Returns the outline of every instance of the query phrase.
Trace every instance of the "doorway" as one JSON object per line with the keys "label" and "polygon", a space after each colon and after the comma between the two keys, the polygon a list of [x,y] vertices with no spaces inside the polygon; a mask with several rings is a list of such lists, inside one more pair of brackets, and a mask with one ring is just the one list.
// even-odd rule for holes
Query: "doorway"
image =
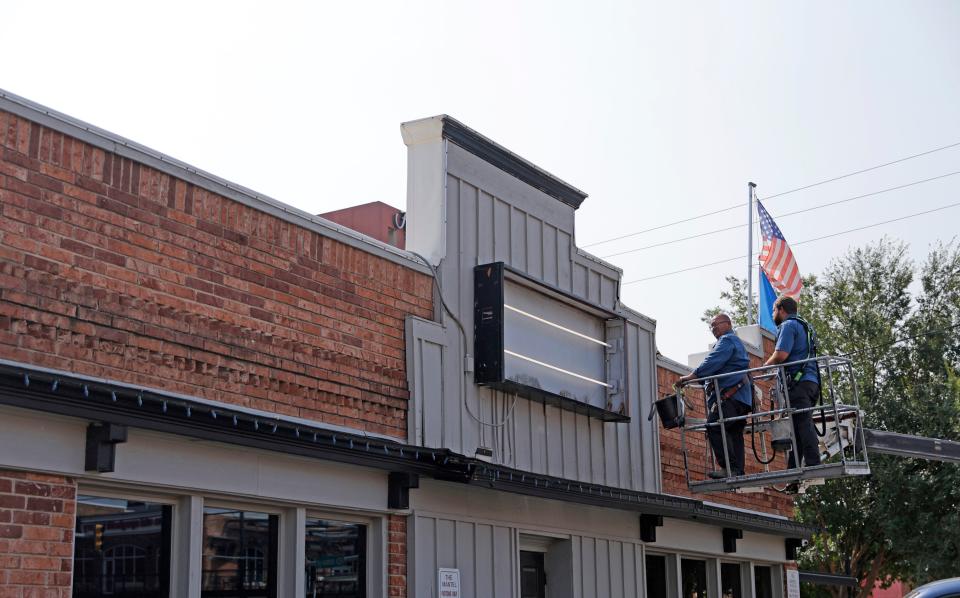
{"label": "doorway", "polygon": [[544,560],[544,553],[540,552],[526,551],[520,551],[520,585],[521,587],[520,598],[546,598],[546,576]]}

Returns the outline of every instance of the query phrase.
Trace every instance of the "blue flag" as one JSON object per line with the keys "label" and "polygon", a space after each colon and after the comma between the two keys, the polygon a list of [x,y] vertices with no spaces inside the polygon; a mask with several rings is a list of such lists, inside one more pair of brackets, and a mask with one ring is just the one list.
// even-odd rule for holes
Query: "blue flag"
{"label": "blue flag", "polygon": [[759,314],[758,321],[760,326],[776,333],[777,328],[772,318],[772,308],[777,296],[764,271],[761,268],[760,273],[759,304]]}

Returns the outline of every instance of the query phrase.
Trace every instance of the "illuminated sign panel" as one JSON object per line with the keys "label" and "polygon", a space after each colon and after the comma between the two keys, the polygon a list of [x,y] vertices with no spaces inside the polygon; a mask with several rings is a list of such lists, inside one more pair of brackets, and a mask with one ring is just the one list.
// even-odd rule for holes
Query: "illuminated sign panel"
{"label": "illuminated sign panel", "polygon": [[478,383],[609,421],[629,421],[624,398],[625,379],[624,319],[616,314],[596,307],[557,289],[536,281],[498,262],[475,267],[475,379]]}

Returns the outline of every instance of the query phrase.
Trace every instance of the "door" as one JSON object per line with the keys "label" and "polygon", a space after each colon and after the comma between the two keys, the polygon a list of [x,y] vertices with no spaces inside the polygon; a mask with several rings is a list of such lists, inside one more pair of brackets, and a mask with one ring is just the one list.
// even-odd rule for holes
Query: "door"
{"label": "door", "polygon": [[520,585],[521,587],[520,598],[546,598],[546,576],[544,562],[544,554],[540,552],[524,551],[520,551]]}

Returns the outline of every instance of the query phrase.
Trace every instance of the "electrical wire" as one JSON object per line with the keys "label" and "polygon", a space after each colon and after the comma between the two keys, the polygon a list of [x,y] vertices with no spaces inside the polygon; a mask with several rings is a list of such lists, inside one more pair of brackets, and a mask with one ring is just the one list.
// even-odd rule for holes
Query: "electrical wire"
{"label": "electrical wire", "polygon": [[[806,208],[790,212],[772,215],[772,217],[780,219],[820,209],[878,195],[889,192],[906,188],[960,174],[960,170],[949,173],[896,186]],[[636,248],[602,256],[601,260],[619,256],[686,241],[746,227],[746,224],[738,224],[693,235]],[[760,220],[754,220],[752,224],[758,224]]]}
{"label": "electrical wire", "polygon": [[[888,162],[814,183],[757,199],[767,200],[839,180],[874,170],[920,157],[955,147],[960,146],[960,141],[951,144]],[[615,237],[581,245],[580,248],[586,248],[631,237],[666,228],[725,212],[745,206],[746,202],[745,202],[657,226]]]}
{"label": "electrical wire", "polygon": [[955,143],[909,156],[889,162],[853,172],[782,192],[767,196],[762,199],[767,200],[793,193],[846,178],[874,170],[940,151],[960,146],[960,142]]}
{"label": "electrical wire", "polygon": [[[448,305],[439,286],[439,277],[436,268],[424,257],[418,253],[414,252],[409,252],[423,262],[431,271],[433,275],[433,283],[441,302],[442,306],[460,331],[464,360],[469,356],[467,344],[467,336],[463,325]],[[469,416],[483,426],[498,428],[507,424],[511,418],[517,403],[517,395],[513,395],[513,401],[511,405],[500,422],[496,423],[489,423],[484,421],[472,412],[466,397],[465,384],[461,388],[461,399]],[[465,381],[467,372],[465,370],[463,377]]]}
{"label": "electrical wire", "polygon": [[[891,219],[822,236],[804,240],[796,243],[790,243],[791,247],[835,237],[855,232],[936,212],[959,206],[960,202],[956,202],[944,206]],[[746,255],[739,256],[686,268],[630,281],[622,282],[621,286],[647,281],[672,275],[734,261],[746,258]]]}

